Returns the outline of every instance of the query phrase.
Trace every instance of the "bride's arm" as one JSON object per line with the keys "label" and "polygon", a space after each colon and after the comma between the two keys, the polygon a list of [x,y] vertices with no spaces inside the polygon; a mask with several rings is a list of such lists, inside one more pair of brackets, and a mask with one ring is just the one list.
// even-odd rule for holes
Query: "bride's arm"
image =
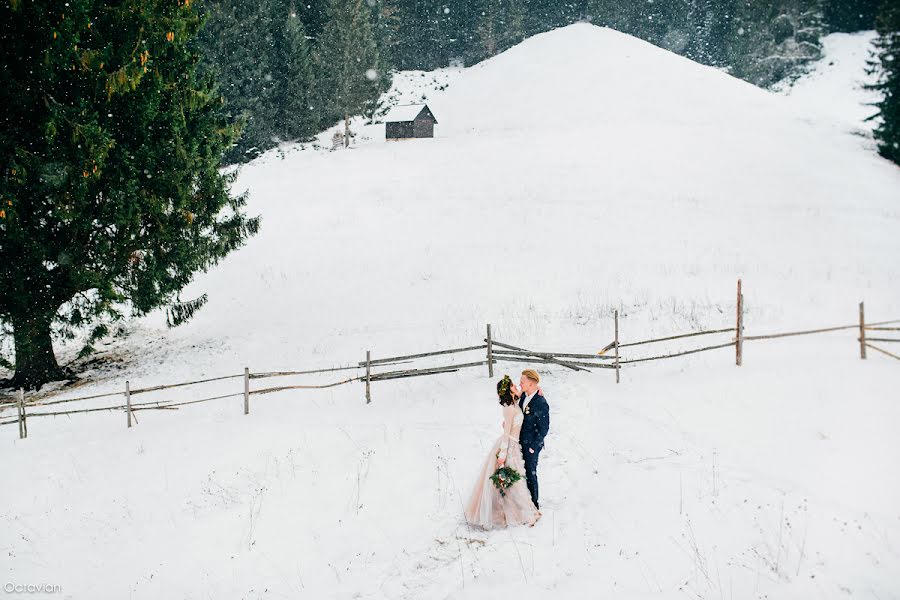
{"label": "bride's arm", "polygon": [[514,410],[510,410],[511,406],[505,406],[503,410],[504,419],[503,424],[503,437],[501,441],[498,457],[498,465],[501,466],[504,464],[508,454],[509,441],[513,424],[513,420]]}

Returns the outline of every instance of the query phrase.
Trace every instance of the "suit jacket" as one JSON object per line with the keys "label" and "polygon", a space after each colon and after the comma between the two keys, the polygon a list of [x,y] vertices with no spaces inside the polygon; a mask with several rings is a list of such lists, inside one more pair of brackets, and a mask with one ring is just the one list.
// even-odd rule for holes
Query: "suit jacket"
{"label": "suit jacket", "polygon": [[[523,421],[520,432],[519,440],[524,452],[529,452],[529,447],[537,453],[543,448],[545,438],[549,430],[550,416],[549,406],[545,398],[541,394],[536,394],[529,403]],[[518,404],[521,410],[525,398],[524,393]]]}

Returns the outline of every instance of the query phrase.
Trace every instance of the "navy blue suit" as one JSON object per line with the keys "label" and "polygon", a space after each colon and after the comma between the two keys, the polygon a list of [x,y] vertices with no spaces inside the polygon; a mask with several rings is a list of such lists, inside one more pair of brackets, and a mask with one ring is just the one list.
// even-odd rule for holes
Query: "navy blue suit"
{"label": "navy blue suit", "polygon": [[[522,449],[526,472],[526,483],[535,506],[539,509],[538,498],[538,489],[537,468],[539,455],[544,446],[544,440],[549,430],[549,406],[545,398],[537,392],[528,404],[524,417],[519,438]],[[524,393],[519,402],[519,408],[523,408],[525,397]]]}

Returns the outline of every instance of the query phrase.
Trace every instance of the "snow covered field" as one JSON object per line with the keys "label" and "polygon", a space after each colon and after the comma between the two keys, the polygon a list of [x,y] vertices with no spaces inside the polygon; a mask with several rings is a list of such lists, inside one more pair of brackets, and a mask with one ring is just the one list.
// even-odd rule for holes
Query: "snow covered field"
{"label": "snow covered field", "polygon": [[[6,475],[0,536],[4,583],[58,583],[67,598],[482,598],[501,591],[528,599],[620,595],[627,598],[900,598],[900,483],[897,479],[900,363],[875,355],[860,362],[853,332],[748,344],[740,370],[727,350],[626,369],[618,387],[608,372],[589,374],[544,370],[553,423],[539,471],[545,517],[535,528],[483,533],[466,527],[460,508],[485,451],[499,431],[498,410],[485,370],[373,384],[373,404],[365,406],[361,386],[256,397],[246,417],[238,399],[138,415],[141,424],[127,431],[120,413],[31,420],[28,441],[15,440],[15,427],[0,429]],[[873,153],[869,139],[852,133],[851,121],[803,103],[798,87],[788,96],[771,94],[622,34],[584,24],[541,35],[471,69],[404,75],[398,99],[426,96],[439,122],[436,139],[387,144],[380,125],[356,125],[358,146],[347,152],[283,147],[244,167],[236,190],[250,189],[250,211],[264,217],[258,238],[190,286],[185,299],[208,291],[211,301],[190,324],[169,332],[158,314],[132,323],[102,351],[97,383],[70,394],[118,390],[126,377],[136,387],[239,372],[354,364],[371,348],[375,357],[475,343],[489,321],[502,341],[552,350],[595,351],[612,339],[612,310],[621,310],[624,340],[733,324],[735,279],[744,278],[748,333],[853,323],[857,302],[865,299],[869,320],[900,318],[900,170]],[[195,398],[241,390],[236,380],[174,392],[168,397]]]}

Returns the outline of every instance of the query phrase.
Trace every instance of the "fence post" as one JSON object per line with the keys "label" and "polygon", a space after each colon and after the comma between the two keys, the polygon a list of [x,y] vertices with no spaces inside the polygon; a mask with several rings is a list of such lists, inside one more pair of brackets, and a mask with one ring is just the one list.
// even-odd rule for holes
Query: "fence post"
{"label": "fence post", "polygon": [[20,396],[20,400],[22,408],[22,422],[24,437],[27,438],[28,436],[27,418],[27,414],[24,393],[24,389],[20,388],[19,392]]}
{"label": "fence post", "polygon": [[737,284],[737,297],[736,320],[735,350],[736,354],[736,365],[741,367],[742,363],[743,329],[743,304],[742,283],[741,279],[738,279]]}
{"label": "fence post", "polygon": [[16,398],[17,420],[19,432],[19,438],[23,440],[22,415],[22,408],[20,399],[20,395],[21,389],[17,393]]}
{"label": "fence post", "polygon": [[244,414],[247,415],[249,414],[249,387],[250,385],[249,368],[245,366],[244,371]]}
{"label": "fence post", "polygon": [[130,428],[132,427],[132,414],[131,405],[130,382],[126,380],[125,387],[126,406],[127,414],[127,427]]}
{"label": "fence post", "polygon": [[487,356],[489,377],[493,379],[493,358],[492,345],[491,324],[487,324],[487,335],[486,339],[487,347]]}
{"label": "fence post", "polygon": [[17,393],[17,407],[19,431],[20,439],[27,438],[27,432],[26,417],[24,405],[24,391],[20,388]]}
{"label": "fence post", "polygon": [[614,315],[614,331],[615,335],[614,339],[615,357],[615,365],[616,383],[618,384],[620,381],[619,349],[619,325],[618,310],[615,310]]}
{"label": "fence post", "polygon": [[861,359],[867,359],[866,350],[865,323],[864,310],[864,302],[859,302],[859,322],[860,338],[859,336],[860,344],[860,355]]}
{"label": "fence post", "polygon": [[367,404],[371,403],[370,387],[371,377],[371,352],[367,349],[366,356],[366,377],[365,381],[366,385],[365,391],[366,399]]}

